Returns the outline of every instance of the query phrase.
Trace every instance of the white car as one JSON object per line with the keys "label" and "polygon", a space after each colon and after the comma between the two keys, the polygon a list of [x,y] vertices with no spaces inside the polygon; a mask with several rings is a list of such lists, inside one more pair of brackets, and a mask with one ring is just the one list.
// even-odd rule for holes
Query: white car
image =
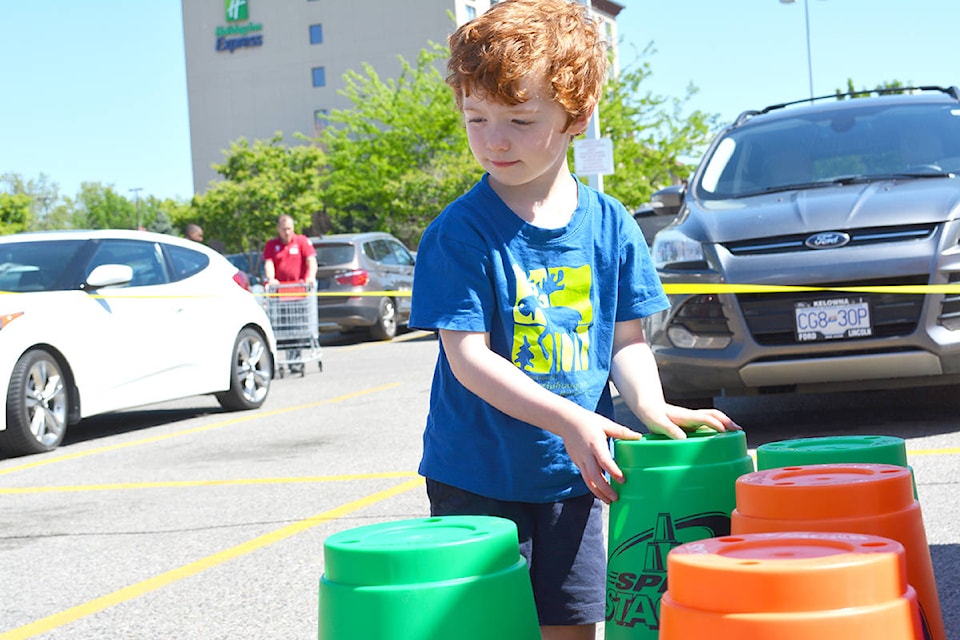
{"label": "white car", "polygon": [[51,451],[62,442],[67,426],[92,415],[196,395],[214,394],[222,407],[231,411],[259,408],[266,399],[273,373],[277,343],[268,318],[255,297],[245,290],[237,269],[218,253],[203,245],[168,235],[132,231],[107,230],[24,233],[0,237],[0,378],[6,385],[6,410],[0,414],[0,452],[11,456]]}

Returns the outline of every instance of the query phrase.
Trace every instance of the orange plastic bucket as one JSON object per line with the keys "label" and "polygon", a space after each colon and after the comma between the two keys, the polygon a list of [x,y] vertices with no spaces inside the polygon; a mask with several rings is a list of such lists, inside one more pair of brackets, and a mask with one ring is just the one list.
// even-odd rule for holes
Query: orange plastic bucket
{"label": "orange plastic bucket", "polygon": [[[842,435],[838,436],[810,437],[765,443],[756,448],[756,461],[757,471],[798,465],[855,463],[886,464],[908,467],[905,439],[899,437],[882,435]],[[914,497],[918,497],[915,479],[914,480]]]}
{"label": "orange plastic bucket", "polygon": [[736,482],[736,506],[731,517],[731,535],[767,532],[812,531],[857,533],[881,536],[898,541],[905,550],[908,583],[916,590],[923,629],[923,637],[929,640],[946,640],[946,636],[930,553],[925,534],[920,505],[914,497],[912,474],[909,468],[884,464],[826,464],[795,466],[759,471],[743,475]]}
{"label": "orange plastic bucket", "polygon": [[688,640],[699,638],[714,640],[770,639],[783,640],[847,640],[858,638],[897,640],[918,640],[922,634],[915,592],[905,579],[905,552],[902,545],[888,538],[859,534],[815,532],[789,532],[783,533],[749,534],[708,539],[677,546],[668,555],[668,589],[661,601],[660,640]]}

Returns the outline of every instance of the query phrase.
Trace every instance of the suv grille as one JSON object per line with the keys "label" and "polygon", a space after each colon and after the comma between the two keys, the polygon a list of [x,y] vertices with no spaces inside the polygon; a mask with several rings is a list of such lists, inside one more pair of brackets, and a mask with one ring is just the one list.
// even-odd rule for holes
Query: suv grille
{"label": "suv grille", "polygon": [[[906,225],[891,227],[862,228],[851,230],[843,230],[851,237],[847,246],[858,246],[882,243],[924,239],[934,233],[937,227],[935,222],[926,224]],[[732,255],[738,256],[768,254],[802,251],[815,251],[805,245],[805,241],[816,233],[807,232],[802,234],[765,238],[752,239],[727,243],[723,245]]]}
{"label": "suv grille", "polygon": [[[791,292],[767,294],[737,294],[736,298],[751,334],[758,344],[770,346],[799,344],[795,335],[795,302],[815,300],[850,295],[833,291]],[[926,295],[918,294],[875,293],[856,293],[857,296],[869,300],[873,327],[873,338],[909,335],[916,330]],[[928,277],[924,275],[893,280],[877,280],[852,283],[833,283],[808,286],[816,286],[836,288],[859,286],[923,285],[928,283]]]}
{"label": "suv grille", "polygon": [[[945,294],[941,303],[941,312],[938,320],[941,325],[952,331],[960,329],[960,295],[956,294]],[[954,284],[960,282],[960,274],[953,273],[949,275],[948,284]]]}

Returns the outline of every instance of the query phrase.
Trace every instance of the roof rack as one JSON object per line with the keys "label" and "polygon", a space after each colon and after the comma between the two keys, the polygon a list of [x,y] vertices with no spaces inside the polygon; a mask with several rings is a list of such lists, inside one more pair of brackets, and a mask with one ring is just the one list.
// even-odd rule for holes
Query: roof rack
{"label": "roof rack", "polygon": [[898,94],[919,91],[937,91],[948,95],[960,102],[960,89],[956,86],[945,87],[933,85],[924,85],[913,87],[900,87],[880,88],[841,93],[836,93],[787,102],[768,106],[760,110],[748,110],[741,113],[732,126],[738,126],[751,117],[799,104],[810,103],[821,100],[830,99],[838,100],[843,98],[870,95]]}

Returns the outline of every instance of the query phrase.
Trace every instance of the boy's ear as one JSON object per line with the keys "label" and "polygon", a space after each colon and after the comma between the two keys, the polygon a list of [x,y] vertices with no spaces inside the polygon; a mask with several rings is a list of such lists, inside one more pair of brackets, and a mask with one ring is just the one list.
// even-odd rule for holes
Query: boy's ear
{"label": "boy's ear", "polygon": [[568,130],[573,136],[584,134],[588,127],[590,119],[593,113],[592,107],[589,111],[574,120],[571,124]]}

